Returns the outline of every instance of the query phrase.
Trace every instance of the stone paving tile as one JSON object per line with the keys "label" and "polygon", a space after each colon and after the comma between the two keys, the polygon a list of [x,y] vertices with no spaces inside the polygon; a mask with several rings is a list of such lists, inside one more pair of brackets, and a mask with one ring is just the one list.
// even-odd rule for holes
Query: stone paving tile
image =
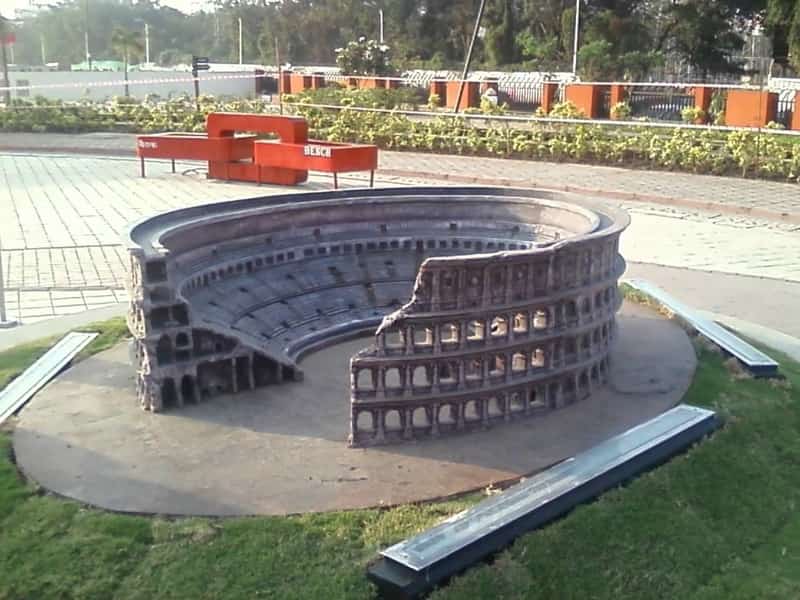
{"label": "stone paving tile", "polygon": [[[9,312],[27,322],[59,314],[66,314],[105,304],[126,301],[125,285],[127,256],[122,239],[132,221],[173,208],[236,198],[332,188],[330,177],[313,177],[307,185],[292,188],[209,181],[199,172],[180,173],[198,168],[196,164],[180,163],[178,175],[170,173],[169,164],[150,164],[147,179],[138,177],[138,163],[133,159],[42,155],[0,155],[0,236],[3,244],[2,261]],[[632,225],[622,238],[622,253],[629,261],[727,273],[750,275],[800,282],[800,227],[777,221],[639,202],[616,201],[632,214]],[[377,185],[403,185],[427,183],[408,176],[381,176]],[[342,185],[365,186],[367,176],[359,174],[341,178]],[[735,180],[727,185],[765,186],[769,194],[774,184]],[[636,179],[640,173],[625,171],[626,177]],[[798,186],[785,186],[799,195]]]}
{"label": "stone paving tile", "polygon": [[[454,176],[508,179],[521,185],[554,187],[567,186],[649,196],[658,196],[668,199],[718,203],[735,207],[768,210],[800,217],[800,186],[796,184],[682,173],[634,170],[617,167],[473,157],[406,152],[381,151],[379,169],[412,173],[427,173],[440,179]],[[0,148],[14,148],[81,151],[91,150],[100,153],[133,154],[136,136],[132,134],[100,133],[78,135],[61,134],[5,133],[0,141]],[[95,167],[87,166],[90,172]]]}
{"label": "stone paving tile", "polygon": [[777,207],[788,212],[800,215],[800,185],[796,184],[693,174],[636,170],[614,167],[504,159],[438,155],[434,160],[428,154],[397,152],[380,152],[380,168],[459,176],[507,179],[529,186],[560,187],[566,186],[703,202],[712,202],[747,208],[754,207],[773,210]]}

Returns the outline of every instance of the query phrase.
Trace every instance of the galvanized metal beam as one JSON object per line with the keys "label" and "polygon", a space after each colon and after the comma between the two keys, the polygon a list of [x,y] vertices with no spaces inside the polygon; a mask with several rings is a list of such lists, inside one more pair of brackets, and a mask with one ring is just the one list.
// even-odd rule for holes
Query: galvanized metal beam
{"label": "galvanized metal beam", "polygon": [[579,504],[595,498],[601,493],[630,479],[645,470],[658,465],[715,429],[719,424],[713,411],[687,405],[680,405],[514,486],[502,494],[486,499],[477,505],[414,537],[399,543],[381,552],[382,558],[368,569],[368,576],[378,586],[385,597],[414,598],[426,593],[439,584],[473,564],[502,549],[518,536],[558,518]]}
{"label": "galvanized metal beam", "polygon": [[99,334],[93,333],[71,332],[61,339],[32,365],[0,392],[0,425],[13,414],[23,407],[25,403],[51,379],[56,375],[84,348]]}
{"label": "galvanized metal beam", "polygon": [[701,334],[735,357],[744,364],[751,373],[756,376],[768,377],[777,375],[779,364],[773,359],[725,328],[713,321],[702,316],[694,309],[676,299],[665,291],[649,281],[638,279],[631,279],[622,281],[648,296],[665,307],[687,323]]}

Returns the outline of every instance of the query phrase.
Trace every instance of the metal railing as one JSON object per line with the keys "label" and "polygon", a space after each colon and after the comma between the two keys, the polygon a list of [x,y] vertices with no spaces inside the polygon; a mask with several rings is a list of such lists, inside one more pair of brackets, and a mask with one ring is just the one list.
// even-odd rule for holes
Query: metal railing
{"label": "metal railing", "polygon": [[795,99],[795,94],[790,94],[780,93],[777,104],[776,117],[775,121],[788,129],[791,125],[793,115]]}
{"label": "metal railing", "polygon": [[501,81],[498,82],[498,90],[501,102],[507,102],[509,106],[512,110],[527,111],[534,111],[542,104],[542,81],[531,82],[521,81]]}
{"label": "metal railing", "polygon": [[649,119],[663,121],[681,121],[681,112],[684,108],[694,106],[694,96],[683,91],[676,91],[670,88],[657,88],[653,89],[643,88],[633,88],[628,99],[632,117],[645,117]]}

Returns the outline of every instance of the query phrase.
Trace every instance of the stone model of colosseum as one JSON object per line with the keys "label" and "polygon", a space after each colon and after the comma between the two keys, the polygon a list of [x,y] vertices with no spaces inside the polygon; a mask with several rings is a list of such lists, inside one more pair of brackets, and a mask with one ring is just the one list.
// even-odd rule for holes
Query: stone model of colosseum
{"label": "stone model of colosseum", "polygon": [[216,395],[302,380],[301,356],[314,349],[373,331],[375,344],[351,357],[350,423],[342,423],[343,438],[356,447],[484,428],[498,422],[538,415],[590,396],[594,387],[604,384],[620,298],[616,283],[626,267],[618,251],[619,237],[630,221],[625,211],[575,196],[545,191],[486,188],[405,188],[291,194],[212,204],[165,213],[136,224],[130,231],[130,329],[134,337],[137,391],[142,407],[152,411],[172,409]]}

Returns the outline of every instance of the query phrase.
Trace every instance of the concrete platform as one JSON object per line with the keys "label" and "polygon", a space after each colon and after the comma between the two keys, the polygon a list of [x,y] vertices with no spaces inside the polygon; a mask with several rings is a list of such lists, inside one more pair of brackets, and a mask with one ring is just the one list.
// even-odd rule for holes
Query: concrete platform
{"label": "concrete platform", "polygon": [[591,398],[545,416],[494,427],[488,431],[404,445],[349,450],[345,444],[348,409],[348,361],[352,353],[369,343],[365,338],[333,346],[308,356],[303,362],[306,380],[216,399],[167,414],[141,412],[136,403],[126,343],[76,365],[41,391],[22,412],[14,432],[14,446],[18,464],[27,476],[56,493],[108,509],[130,512],[193,515],[289,514],[397,504],[443,497],[513,479],[542,469],[660,413],[681,400],[692,378],[697,361],[688,337],[677,325],[640,306],[626,304],[620,318],[620,337],[612,356],[611,383]]}

